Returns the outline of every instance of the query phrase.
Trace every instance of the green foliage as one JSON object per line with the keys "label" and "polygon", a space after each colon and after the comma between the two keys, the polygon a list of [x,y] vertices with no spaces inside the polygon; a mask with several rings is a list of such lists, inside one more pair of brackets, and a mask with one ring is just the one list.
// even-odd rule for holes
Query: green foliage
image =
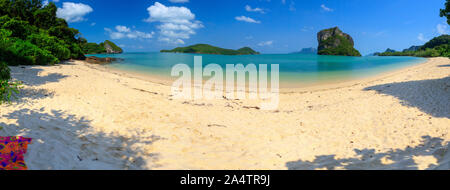
{"label": "green foliage", "polygon": [[217,47],[212,46],[207,44],[199,44],[195,45],[186,47],[180,47],[170,50],[161,50],[161,52],[180,53],[189,53],[206,54],[210,54],[229,55],[240,55],[255,54],[259,54],[259,53],[247,47],[237,50],[225,49]]}
{"label": "green foliage", "polygon": [[[322,42],[321,41],[321,45],[331,47],[333,48],[326,48],[319,51],[318,52],[319,55],[334,55],[353,56],[361,56],[360,52],[354,48],[350,41],[346,38],[343,36],[338,35],[330,37]],[[340,42],[338,46],[337,47],[333,47],[333,45],[336,41]]]}
{"label": "green foliage", "polygon": [[[8,30],[12,32],[12,37],[17,37],[21,39],[24,39],[33,32],[34,32],[38,29],[37,28],[30,25],[28,25],[30,24],[26,21],[19,20],[12,18],[8,20],[0,27],[3,29],[4,29]],[[4,20],[5,20],[9,17],[5,16]]]}
{"label": "green foliage", "polygon": [[84,39],[82,38],[79,40],[80,46],[85,53],[88,54],[99,54],[108,53],[107,48],[107,47],[114,52],[118,53],[122,53],[123,51],[122,49],[112,42],[108,40],[107,40],[104,42],[99,44],[93,43],[89,43]]}
{"label": "green foliage", "polygon": [[440,56],[440,53],[435,49],[428,48],[424,50],[420,50],[415,53],[414,56],[419,57],[436,57]]}
{"label": "green foliage", "polygon": [[44,29],[48,29],[55,25],[57,18],[53,15],[56,15],[57,8],[55,4],[52,2],[51,1],[48,5],[41,9],[36,10],[33,14],[35,20],[34,25],[35,25],[40,28]]}
{"label": "green foliage", "polygon": [[5,102],[10,102],[13,97],[15,97],[16,94],[19,94],[19,91],[21,83],[19,82],[10,82],[7,80],[0,80],[0,104],[4,103]]}
{"label": "green foliage", "polygon": [[0,0],[0,7],[1,9],[0,14],[3,15],[8,15],[12,18],[16,18],[20,20],[27,21],[32,21],[29,23],[34,23],[34,17],[33,13],[42,7],[42,3],[41,0]]}
{"label": "green foliage", "polygon": [[0,0],[0,30],[3,32],[0,36],[0,53],[2,53],[0,60],[10,65],[22,65],[20,64],[34,65],[38,64],[41,65],[54,64],[66,59],[84,59],[84,53],[80,46],[78,38],[80,34],[78,30],[68,27],[67,22],[63,19],[56,17],[57,6],[51,2],[46,6],[42,6],[41,0]]}
{"label": "green foliage", "polygon": [[15,94],[18,94],[19,92],[19,86],[22,85],[18,82],[9,82],[10,76],[10,70],[6,63],[2,61],[0,61],[0,104],[2,104],[4,102],[10,102],[11,98],[15,96]]}
{"label": "green foliage", "polygon": [[450,24],[450,0],[446,0],[445,7],[444,9],[440,9],[440,17],[446,17],[447,19],[447,23]]}
{"label": "green foliage", "polygon": [[440,46],[446,44],[450,44],[450,35],[443,35],[436,37],[432,39],[423,45],[420,49],[420,50],[424,50],[430,48],[434,48],[438,46]]}
{"label": "green foliage", "polygon": [[94,43],[85,43],[81,45],[82,50],[88,54],[99,54],[106,53],[106,50],[104,46]]}
{"label": "green foliage", "polygon": [[[11,51],[17,56],[25,58],[26,62],[26,65],[46,65],[50,64],[50,65],[58,63],[59,61],[50,51],[43,49],[42,49],[28,41],[24,41],[19,39],[13,43],[12,48],[11,46]],[[15,62],[17,63],[11,63],[11,65],[21,65],[25,63],[20,63]]]}
{"label": "green foliage", "polygon": [[421,47],[416,51],[393,52],[386,52],[377,54],[377,55],[382,56],[405,56],[426,57],[450,57],[450,35],[442,35],[434,38]]}
{"label": "green foliage", "polygon": [[0,80],[9,80],[10,78],[10,70],[6,63],[2,61],[0,61]]}
{"label": "green foliage", "polygon": [[237,50],[241,55],[249,55],[260,54],[249,47],[244,47]]}
{"label": "green foliage", "polygon": [[59,59],[60,60],[66,60],[70,58],[71,54],[71,52],[67,46],[66,48],[64,41],[60,40],[57,38],[49,35],[45,33],[41,32],[42,33],[32,34],[27,37],[27,41],[31,42],[32,44],[36,44],[40,49],[46,50],[52,53],[52,55]]}
{"label": "green foliage", "polygon": [[8,30],[0,29],[0,56],[0,62],[3,62],[8,64],[9,65],[27,64],[29,60],[24,57],[21,57],[17,55],[13,52],[11,47],[14,43],[15,38],[11,38],[11,34],[12,32]]}
{"label": "green foliage", "polygon": [[441,45],[437,47],[433,48],[436,49],[440,56],[445,57],[450,57],[450,44],[445,44]]}

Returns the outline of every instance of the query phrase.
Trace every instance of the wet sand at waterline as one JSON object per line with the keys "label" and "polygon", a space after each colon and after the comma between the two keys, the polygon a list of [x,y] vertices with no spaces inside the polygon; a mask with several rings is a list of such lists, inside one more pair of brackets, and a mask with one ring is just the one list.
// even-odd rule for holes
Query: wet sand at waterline
{"label": "wet sand at waterline", "polygon": [[36,66],[12,67],[12,77],[25,83],[21,93],[10,105],[0,105],[0,136],[22,136],[34,138],[24,159],[30,169],[450,169],[450,60],[446,58],[433,58],[424,63],[374,77],[337,84],[288,90],[284,89],[280,95],[280,104],[278,110],[268,111],[259,109],[257,101],[221,99],[215,100],[174,100],[170,95],[170,86],[79,61],[70,62],[54,66]]}

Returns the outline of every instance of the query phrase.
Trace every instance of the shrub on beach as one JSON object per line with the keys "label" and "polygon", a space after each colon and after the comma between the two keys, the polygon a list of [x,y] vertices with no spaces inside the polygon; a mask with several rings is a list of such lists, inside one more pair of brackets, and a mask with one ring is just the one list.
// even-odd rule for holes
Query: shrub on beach
{"label": "shrub on beach", "polygon": [[14,95],[18,93],[20,83],[16,82],[11,82],[9,81],[11,77],[10,74],[10,70],[6,63],[2,61],[0,61],[0,104],[2,104],[4,102],[9,102]]}
{"label": "shrub on beach", "polygon": [[9,80],[10,78],[10,70],[6,63],[1,61],[0,62],[0,80]]}

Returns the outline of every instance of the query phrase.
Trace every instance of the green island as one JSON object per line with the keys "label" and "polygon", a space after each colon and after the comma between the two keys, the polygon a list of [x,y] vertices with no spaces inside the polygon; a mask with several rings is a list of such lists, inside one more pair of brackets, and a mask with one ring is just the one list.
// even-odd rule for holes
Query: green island
{"label": "green island", "polygon": [[414,46],[410,48],[406,49],[402,51],[393,51],[389,49],[385,52],[381,53],[375,53],[375,55],[382,56],[405,56],[426,57],[450,57],[450,35],[441,35],[441,36],[433,38],[422,46]]}
{"label": "green island", "polygon": [[208,54],[227,55],[252,55],[259,54],[259,53],[248,47],[241,48],[237,50],[227,49],[221,48],[206,44],[198,44],[194,45],[185,47],[180,47],[170,50],[162,50],[159,52],[168,53],[187,53],[204,54]]}

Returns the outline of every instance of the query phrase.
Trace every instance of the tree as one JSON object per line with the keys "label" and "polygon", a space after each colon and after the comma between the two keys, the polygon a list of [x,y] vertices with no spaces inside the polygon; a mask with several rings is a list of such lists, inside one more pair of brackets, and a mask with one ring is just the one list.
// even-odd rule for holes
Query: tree
{"label": "tree", "polygon": [[48,5],[41,9],[39,9],[33,13],[35,21],[35,23],[34,24],[40,28],[47,29],[55,25],[57,17],[56,16],[57,9],[56,5],[52,2],[51,1]]}
{"label": "tree", "polygon": [[447,18],[447,22],[450,26],[450,0],[446,0],[445,7],[445,9],[440,9],[440,17],[445,17]]}

